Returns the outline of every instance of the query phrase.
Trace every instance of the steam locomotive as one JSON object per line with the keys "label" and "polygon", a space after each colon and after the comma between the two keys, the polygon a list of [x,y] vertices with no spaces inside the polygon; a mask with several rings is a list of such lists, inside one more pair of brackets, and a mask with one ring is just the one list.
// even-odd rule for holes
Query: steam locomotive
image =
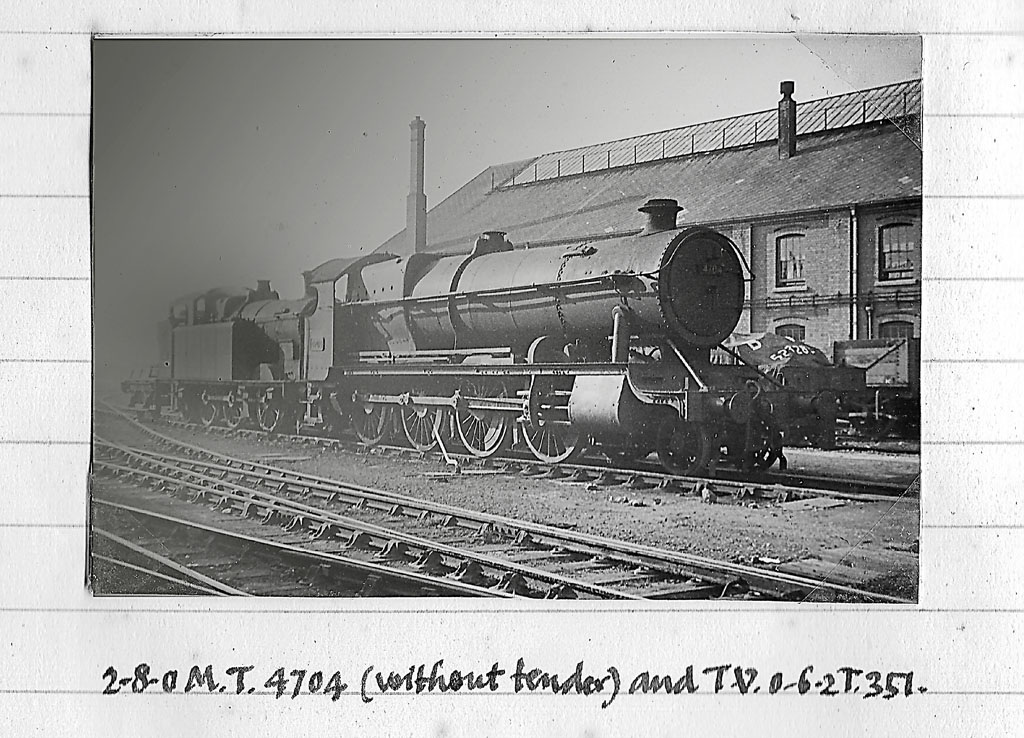
{"label": "steam locomotive", "polygon": [[696,474],[726,462],[746,467],[769,468],[782,454],[782,430],[790,424],[810,422],[834,439],[836,394],[812,380],[783,383],[741,360],[726,366],[712,359],[742,317],[745,280],[752,278],[737,247],[721,233],[702,227],[676,227],[677,201],[656,198],[640,208],[648,222],[640,234],[553,247],[516,249],[499,230],[481,234],[469,255],[414,254],[406,257],[382,253],[330,261],[304,274],[305,296],[285,301],[264,281],[255,290],[218,288],[176,299],[159,331],[161,363],[154,376],[122,383],[135,406],[157,412],[166,407],[204,425],[250,423],[270,432],[310,425],[328,433],[354,432],[362,443],[374,446],[398,437],[419,451],[457,444],[474,456],[486,457],[519,443],[543,463],[561,463],[593,448],[612,458],[640,458],[655,451],[664,467],[678,474]]}

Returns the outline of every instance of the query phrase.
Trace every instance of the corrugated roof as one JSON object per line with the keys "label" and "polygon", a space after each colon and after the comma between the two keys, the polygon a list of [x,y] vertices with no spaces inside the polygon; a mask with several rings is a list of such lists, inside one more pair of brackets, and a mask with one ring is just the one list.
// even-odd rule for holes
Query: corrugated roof
{"label": "corrugated roof", "polygon": [[[534,159],[488,168],[427,213],[427,251],[468,252],[476,236],[486,230],[504,230],[514,244],[580,239],[641,228],[644,219],[636,210],[650,197],[674,197],[685,209],[680,215],[679,224],[741,220],[775,214],[917,197],[922,193],[922,154],[918,145],[891,123],[876,123],[799,136],[796,157],[780,161],[775,140],[750,146],[603,170],[494,190],[491,181],[500,182],[512,171],[528,170]],[[404,252],[404,229],[379,247],[377,251]]]}

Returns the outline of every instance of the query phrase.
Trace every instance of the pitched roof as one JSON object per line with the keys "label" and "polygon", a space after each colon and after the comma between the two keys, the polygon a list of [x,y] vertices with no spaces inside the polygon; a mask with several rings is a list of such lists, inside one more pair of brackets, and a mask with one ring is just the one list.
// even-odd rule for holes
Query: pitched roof
{"label": "pitched roof", "polygon": [[[535,159],[489,167],[427,213],[427,252],[469,252],[476,236],[487,230],[504,230],[514,244],[572,240],[640,229],[644,219],[636,211],[649,197],[675,197],[684,208],[678,222],[698,224],[763,217],[767,215],[920,197],[922,192],[922,153],[917,144],[892,123],[882,122],[801,135],[795,157],[780,161],[775,139],[748,146],[595,171],[494,189],[514,172],[529,171]],[[375,250],[402,253],[405,245],[404,229]]]}

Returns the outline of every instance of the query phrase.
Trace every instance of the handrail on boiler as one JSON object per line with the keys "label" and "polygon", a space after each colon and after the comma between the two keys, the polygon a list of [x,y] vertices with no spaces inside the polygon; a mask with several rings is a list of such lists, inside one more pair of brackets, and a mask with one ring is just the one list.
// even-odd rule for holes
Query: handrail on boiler
{"label": "handrail on boiler", "polygon": [[694,379],[698,385],[701,391],[707,391],[708,387],[702,380],[684,356],[674,341],[670,337],[667,341],[668,346],[672,349],[676,356]]}

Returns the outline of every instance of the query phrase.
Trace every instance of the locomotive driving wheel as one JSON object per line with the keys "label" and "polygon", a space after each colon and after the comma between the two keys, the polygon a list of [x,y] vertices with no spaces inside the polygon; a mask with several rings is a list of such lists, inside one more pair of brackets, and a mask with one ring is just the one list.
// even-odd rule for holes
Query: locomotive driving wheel
{"label": "locomotive driving wheel", "polygon": [[161,414],[161,410],[156,392],[151,392],[146,394],[144,401],[144,415],[152,420],[158,420]]}
{"label": "locomotive driving wheel", "polygon": [[400,408],[401,421],[406,438],[412,447],[420,451],[430,451],[437,445],[437,439],[434,429],[440,430],[441,414],[436,408],[421,406],[407,405]]}
{"label": "locomotive driving wheel", "polygon": [[219,413],[217,403],[207,399],[204,394],[198,409],[200,421],[204,427],[209,427],[213,425]]}
{"label": "locomotive driving wheel", "polygon": [[237,428],[241,425],[243,418],[243,404],[239,401],[232,398],[223,404],[222,414],[226,427],[233,429]]}
{"label": "locomotive driving wheel", "polygon": [[[496,411],[462,408],[457,408],[455,422],[458,435],[464,446],[472,455],[483,458],[491,456],[503,447],[508,439],[511,425],[508,414]],[[502,398],[508,396],[503,386],[488,388],[470,383],[464,389],[465,394],[474,397],[491,397]]]}
{"label": "locomotive driving wheel", "polygon": [[268,433],[296,431],[295,421],[298,420],[289,411],[282,397],[275,395],[264,395],[259,401],[257,408],[257,422],[261,430]]}
{"label": "locomotive driving wheel", "polygon": [[553,464],[570,461],[581,456],[587,446],[587,437],[574,428],[569,421],[567,404],[573,381],[571,377],[563,378],[534,377],[527,392],[527,409],[525,415],[520,421],[523,439],[535,458],[544,463]]}
{"label": "locomotive driving wheel", "polygon": [[322,400],[319,406],[326,430],[329,434],[339,438],[345,429],[345,417],[346,413],[340,402],[339,398],[335,392],[331,392],[325,400]]}
{"label": "locomotive driving wheel", "polygon": [[201,400],[198,396],[191,392],[185,392],[180,398],[178,402],[178,408],[184,420],[190,423],[199,423],[200,417]]}
{"label": "locomotive driving wheel", "polygon": [[657,438],[657,452],[659,460],[668,471],[684,476],[693,475],[706,467],[710,458],[712,444],[708,436],[707,430],[697,423],[685,422],[678,419],[666,420],[660,427]]}
{"label": "locomotive driving wheel", "polygon": [[521,424],[524,440],[536,459],[544,463],[553,464],[569,461],[579,457],[585,449],[585,439],[580,433],[567,426],[557,426],[550,424],[537,426],[525,419]]}
{"label": "locomotive driving wheel", "polygon": [[382,442],[388,437],[391,426],[390,422],[391,416],[389,407],[364,403],[355,405],[352,411],[352,423],[353,429],[360,441],[366,445],[373,446]]}
{"label": "locomotive driving wheel", "polygon": [[770,468],[781,457],[783,440],[781,432],[769,425],[760,422],[760,432],[755,436],[751,450],[753,467],[762,471]]}

